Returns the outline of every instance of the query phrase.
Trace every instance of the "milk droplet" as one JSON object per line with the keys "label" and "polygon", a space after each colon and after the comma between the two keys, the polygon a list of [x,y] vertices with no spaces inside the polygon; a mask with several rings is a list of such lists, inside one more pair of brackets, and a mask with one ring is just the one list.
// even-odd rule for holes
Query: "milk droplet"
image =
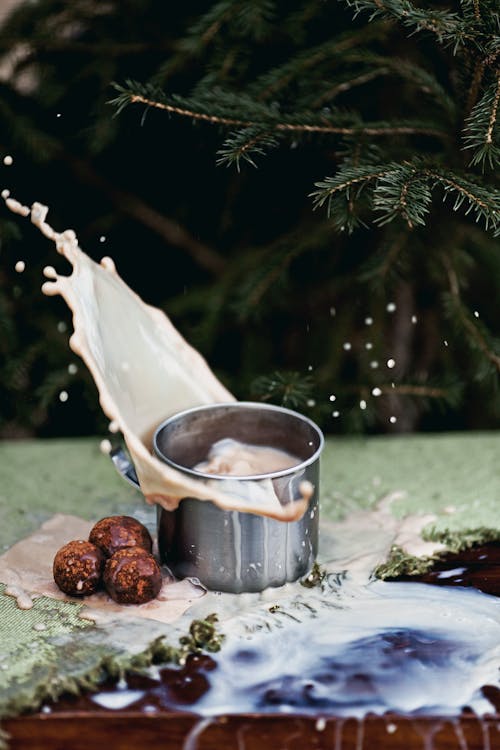
{"label": "milk droplet", "polygon": [[396,304],[393,302],[391,302],[387,304],[386,308],[387,312],[391,313],[395,312],[396,308]]}
{"label": "milk droplet", "polygon": [[76,374],[78,371],[78,366],[74,363],[70,363],[67,369],[69,374],[72,375]]}
{"label": "milk droplet", "polygon": [[41,712],[45,714],[50,714],[52,710],[50,706],[45,705],[41,707]]}
{"label": "milk droplet", "polygon": [[307,402],[306,401],[308,407],[314,407],[316,405],[316,401],[313,399],[308,399]]}
{"label": "milk droplet", "polygon": [[6,166],[11,166],[13,163],[13,157],[10,155],[6,155],[3,160],[3,164]]}
{"label": "milk droplet", "polygon": [[112,446],[110,441],[107,439],[103,439],[100,443],[100,450],[103,454],[108,455],[110,454],[112,450]]}
{"label": "milk droplet", "polygon": [[412,324],[416,324],[418,320],[418,319],[416,315],[412,315],[411,318],[411,322]]}
{"label": "milk droplet", "polygon": [[477,318],[479,318],[479,313],[476,309],[474,312],[474,316]]}
{"label": "milk droplet", "polygon": [[65,402],[68,400],[69,396],[67,392],[67,391],[64,390],[59,393],[59,400],[64,403]]}
{"label": "milk droplet", "polygon": [[8,189],[4,189],[1,193],[1,197],[5,200],[10,197],[10,192]]}
{"label": "milk droplet", "polygon": [[334,411],[333,410],[332,415],[334,418],[338,418],[340,416],[340,412],[338,411]]}
{"label": "milk droplet", "polygon": [[374,347],[373,346],[372,342],[366,342],[365,344],[365,348],[366,350],[370,350]]}
{"label": "milk droplet", "polygon": [[329,397],[329,399],[332,403],[333,402],[336,400],[336,396],[333,394],[332,393]]}
{"label": "milk droplet", "polygon": [[315,727],[318,732],[324,731],[324,730],[326,726],[326,721],[324,718],[320,717],[321,718],[318,718],[316,722]]}
{"label": "milk droplet", "polygon": [[443,343],[445,347],[448,347],[448,342],[447,340],[443,340]]}
{"label": "milk droplet", "polygon": [[343,347],[343,349],[347,351],[351,349],[352,346],[350,342],[344,342]]}
{"label": "milk droplet", "polygon": [[106,237],[103,235],[99,237],[99,241],[102,243],[104,243],[106,241]]}
{"label": "milk droplet", "polygon": [[363,398],[361,401],[360,399],[359,405],[361,410],[365,410],[367,407],[367,403]]}
{"label": "milk droplet", "polygon": [[16,262],[15,267],[15,271],[19,273],[22,273],[25,269],[26,265],[24,261],[20,260]]}
{"label": "milk droplet", "polygon": [[365,323],[365,325],[370,326],[373,324],[373,318],[371,317],[366,317],[364,321]]}
{"label": "milk droplet", "polygon": [[58,118],[60,118],[61,117],[61,113],[57,113],[56,116]]}
{"label": "milk droplet", "polygon": [[387,724],[386,729],[387,733],[392,734],[396,732],[397,731],[397,727],[396,724],[392,723],[388,723],[390,724]]}
{"label": "milk droplet", "polygon": [[371,392],[373,396],[377,397],[381,395],[382,394],[382,390],[378,387],[374,387]]}
{"label": "milk droplet", "polygon": [[389,419],[390,423],[395,424],[397,421],[397,417],[395,416],[391,416]]}
{"label": "milk droplet", "polygon": [[394,368],[396,363],[394,359],[391,358],[387,360],[387,367],[391,369]]}
{"label": "milk droplet", "polygon": [[336,308],[334,307],[330,307],[330,316],[334,317],[336,314]]}
{"label": "milk droplet", "polygon": [[307,369],[309,370],[307,371],[311,371],[313,370],[313,366],[311,365],[309,365]]}
{"label": "milk droplet", "polygon": [[373,369],[377,369],[379,366],[379,365],[378,361],[371,361],[370,363],[370,367]]}
{"label": "milk droplet", "polygon": [[54,267],[49,265],[48,265],[43,268],[43,274],[46,278],[51,279],[57,279],[57,273]]}
{"label": "milk droplet", "polygon": [[59,321],[57,324],[57,331],[60,333],[65,333],[67,330],[67,326],[65,322],[63,321]]}

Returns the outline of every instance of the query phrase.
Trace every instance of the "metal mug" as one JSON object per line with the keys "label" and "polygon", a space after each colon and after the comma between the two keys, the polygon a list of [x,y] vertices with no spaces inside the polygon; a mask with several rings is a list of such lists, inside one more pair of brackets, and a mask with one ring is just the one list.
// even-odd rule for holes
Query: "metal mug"
{"label": "metal mug", "polygon": [[[163,461],[194,479],[215,481],[219,490],[230,492],[237,480],[239,493],[252,493],[254,482],[271,481],[280,503],[293,502],[300,498],[299,485],[304,481],[310,482],[313,490],[306,512],[299,521],[281,521],[252,513],[222,510],[211,501],[183,498],[175,511],[168,511],[158,505],[158,545],[161,559],[178,578],[196,577],[209,589],[233,593],[256,592],[297,580],[310,570],[317,554],[319,519],[319,458],[324,442],[323,435],[315,423],[297,412],[273,405],[249,402],[235,402],[196,407],[171,416],[157,427],[153,441],[155,454]],[[231,438],[244,443],[280,449],[297,457],[300,462],[290,468],[265,474],[240,477],[205,473],[192,468],[206,459],[212,445],[222,438]],[[122,452],[116,450],[112,456],[115,465],[128,481],[135,483],[130,464]]]}

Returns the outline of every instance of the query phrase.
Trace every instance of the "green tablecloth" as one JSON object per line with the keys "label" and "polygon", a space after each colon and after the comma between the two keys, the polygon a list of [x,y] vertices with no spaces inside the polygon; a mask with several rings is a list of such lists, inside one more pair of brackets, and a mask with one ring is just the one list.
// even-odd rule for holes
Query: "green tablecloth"
{"label": "green tablecloth", "polygon": [[[482,527],[500,530],[500,432],[389,437],[328,439],[321,462],[322,516],[336,521],[355,509],[372,507],[383,496],[395,490],[405,495],[393,504],[393,512],[400,515],[417,512],[434,512],[439,517],[434,525],[437,531],[462,531]],[[145,505],[140,495],[126,484],[116,473],[109,459],[100,453],[98,437],[67,440],[0,442],[0,549],[5,548],[37,527],[55,512],[73,513],[90,520],[114,513],[133,512],[140,508],[147,518],[154,521],[154,510]]]}

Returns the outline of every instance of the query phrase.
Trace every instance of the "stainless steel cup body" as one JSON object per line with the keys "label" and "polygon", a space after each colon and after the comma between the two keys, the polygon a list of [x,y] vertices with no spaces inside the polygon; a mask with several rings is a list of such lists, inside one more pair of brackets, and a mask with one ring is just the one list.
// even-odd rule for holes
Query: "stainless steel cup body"
{"label": "stainless steel cup body", "polygon": [[[235,593],[255,592],[296,580],[310,570],[316,556],[318,543],[319,456],[323,445],[323,437],[318,427],[311,421],[297,412],[266,404],[237,402],[198,407],[173,416],[160,425],[154,436],[154,449],[159,458],[200,481],[215,481],[219,490],[230,492],[237,481],[239,493],[252,498],[256,483],[270,482],[281,504],[293,502],[301,497],[299,488],[302,482],[309,481],[313,489],[307,510],[300,520],[290,522],[280,521],[252,513],[222,510],[210,501],[184,498],[174,512],[158,507],[158,540],[161,559],[179,577],[197,577],[209,589]],[[269,474],[244,477],[205,474],[191,468],[205,459],[212,445],[222,438],[232,438],[244,443],[278,448],[298,457],[300,463],[288,469]]]}

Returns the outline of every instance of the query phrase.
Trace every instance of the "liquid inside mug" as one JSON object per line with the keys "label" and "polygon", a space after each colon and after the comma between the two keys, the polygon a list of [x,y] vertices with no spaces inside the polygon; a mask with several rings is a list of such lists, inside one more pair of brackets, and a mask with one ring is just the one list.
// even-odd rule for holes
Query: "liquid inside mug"
{"label": "liquid inside mug", "polygon": [[[297,412],[277,406],[250,402],[235,402],[196,407],[174,415],[163,422],[156,430],[153,441],[154,451],[158,458],[195,480],[215,482],[218,489],[229,494],[237,482],[238,494],[254,502],[260,491],[272,484],[272,490],[281,504],[302,500],[301,487],[310,482],[311,494],[305,514],[297,521],[281,521],[253,513],[222,510],[210,501],[187,498],[182,499],[176,511],[167,511],[158,505],[158,542],[161,559],[178,578],[196,577],[209,589],[233,593],[256,592],[297,580],[308,573],[316,557],[318,545],[319,458],[324,442],[323,435],[315,423]],[[239,476],[207,473],[194,468],[206,459],[215,442],[228,438],[247,444],[277,449],[297,457],[297,463],[288,468],[261,474]],[[115,465],[130,480],[119,460],[114,456]]]}

